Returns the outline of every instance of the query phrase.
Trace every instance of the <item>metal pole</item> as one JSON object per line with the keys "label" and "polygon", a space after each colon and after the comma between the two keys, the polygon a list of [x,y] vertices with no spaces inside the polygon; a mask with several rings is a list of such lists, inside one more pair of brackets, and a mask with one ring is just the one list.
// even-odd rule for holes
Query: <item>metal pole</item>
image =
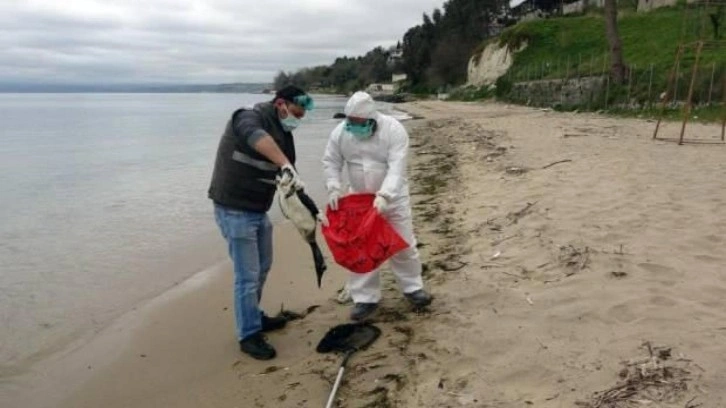
{"label": "metal pole", "polygon": [[337,391],[341,383],[343,375],[345,368],[344,366],[340,366],[338,374],[332,390],[330,394],[326,404],[326,408],[330,408],[333,407],[334,402]]}
{"label": "metal pole", "polygon": [[691,81],[689,88],[688,97],[686,104],[684,108],[684,115],[682,127],[680,136],[679,145],[683,144],[684,135],[687,122],[691,112],[692,104],[693,90],[697,73],[700,57],[701,52],[703,47],[703,42],[699,41],[697,50],[696,55],[695,64],[693,70]]}

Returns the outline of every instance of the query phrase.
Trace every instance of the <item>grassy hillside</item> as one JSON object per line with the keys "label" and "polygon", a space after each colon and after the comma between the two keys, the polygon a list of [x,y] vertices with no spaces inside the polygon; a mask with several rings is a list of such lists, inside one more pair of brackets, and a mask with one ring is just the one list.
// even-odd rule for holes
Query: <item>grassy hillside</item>
{"label": "grassy hillside", "polygon": [[[607,43],[603,17],[597,13],[591,15],[524,22],[504,31],[497,41],[516,49],[521,44],[525,42],[529,45],[521,52],[516,54],[510,73],[513,78],[557,78],[575,74],[601,73],[607,65]],[[697,31],[704,28],[708,39],[713,38],[710,22],[703,26],[696,10],[687,10],[683,8],[665,8],[646,13],[623,12],[618,22],[626,64],[639,71],[649,70],[652,63],[655,73],[662,75],[671,69],[675,61],[676,50],[680,40],[693,41],[697,38]],[[720,49],[712,48],[704,50],[701,57],[701,66],[710,68],[712,63],[722,66],[726,64],[726,42]],[[695,52],[690,51],[684,60],[690,70]]]}
{"label": "grassy hillside", "polygon": [[[631,71],[626,84],[619,86],[607,82],[606,90],[593,101],[589,101],[586,106],[569,106],[573,109],[603,109],[622,112],[638,107],[638,114],[650,115],[656,112],[659,95],[666,89],[670,73],[674,66],[678,45],[682,42],[693,42],[700,38],[713,40],[713,30],[707,13],[699,13],[697,8],[687,9],[684,5],[641,13],[630,10],[621,10],[618,22],[625,62]],[[523,22],[504,31],[500,36],[481,45],[479,52],[494,41],[515,51],[526,44],[523,50],[515,53],[513,64],[506,75],[498,81],[497,96],[515,102],[522,102],[509,94],[513,83],[539,80],[598,76],[608,72],[610,63],[603,16],[599,10],[584,15]],[[726,100],[726,33],[721,33],[722,40],[703,49],[695,82],[693,99],[702,119],[720,119],[722,110],[714,105]],[[695,47],[691,47],[684,54],[675,71],[673,92],[670,99],[677,101],[665,115],[675,117],[679,115],[678,103],[686,99],[695,60]],[[492,92],[486,89],[475,90],[463,88],[453,96],[460,99],[476,99],[490,97]],[[726,25],[726,14],[721,18]]]}

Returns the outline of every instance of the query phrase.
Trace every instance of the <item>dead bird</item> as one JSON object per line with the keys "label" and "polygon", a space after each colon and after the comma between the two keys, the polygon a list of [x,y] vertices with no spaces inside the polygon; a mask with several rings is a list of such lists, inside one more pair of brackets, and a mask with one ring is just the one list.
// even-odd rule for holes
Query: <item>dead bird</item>
{"label": "dead bird", "polygon": [[316,239],[317,223],[322,214],[313,201],[302,189],[297,189],[291,181],[291,177],[286,177],[283,175],[276,178],[278,202],[282,213],[287,219],[291,220],[293,224],[311,248],[315,267],[318,287],[321,287],[322,278],[327,267],[326,263]]}

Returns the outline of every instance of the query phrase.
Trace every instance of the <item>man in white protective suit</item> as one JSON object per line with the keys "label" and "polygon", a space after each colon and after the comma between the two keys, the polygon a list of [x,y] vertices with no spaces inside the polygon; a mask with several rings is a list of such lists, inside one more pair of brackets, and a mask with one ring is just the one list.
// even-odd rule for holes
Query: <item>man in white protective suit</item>
{"label": "man in white protective suit", "polygon": [[[332,131],[322,160],[329,199],[328,204],[331,210],[337,210],[339,198],[343,195],[341,177],[344,166],[348,168],[348,178],[351,193],[375,193],[374,206],[410,246],[390,258],[389,263],[406,298],[416,307],[425,307],[433,301],[431,295],[424,290],[421,274],[422,269],[413,228],[406,165],[409,141],[407,131],[399,121],[376,110],[374,101],[369,94],[359,91],[352,95],[345,107],[346,118]],[[350,273],[348,285],[354,304],[350,319],[361,321],[374,313],[381,298],[380,275],[378,270],[364,274]]]}

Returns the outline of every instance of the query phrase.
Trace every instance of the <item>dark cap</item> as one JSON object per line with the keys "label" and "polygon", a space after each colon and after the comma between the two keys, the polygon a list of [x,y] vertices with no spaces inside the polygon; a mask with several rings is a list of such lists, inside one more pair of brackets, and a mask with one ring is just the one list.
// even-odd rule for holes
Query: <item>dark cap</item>
{"label": "dark cap", "polygon": [[312,98],[308,95],[300,88],[296,86],[292,85],[288,85],[276,91],[275,99],[281,98],[286,101],[296,104],[300,106],[306,110],[313,110],[313,103]]}
{"label": "dark cap", "polygon": [[301,95],[305,95],[304,91],[298,87],[293,85],[288,85],[276,91],[275,99],[280,98],[293,103],[295,102],[295,98]]}

